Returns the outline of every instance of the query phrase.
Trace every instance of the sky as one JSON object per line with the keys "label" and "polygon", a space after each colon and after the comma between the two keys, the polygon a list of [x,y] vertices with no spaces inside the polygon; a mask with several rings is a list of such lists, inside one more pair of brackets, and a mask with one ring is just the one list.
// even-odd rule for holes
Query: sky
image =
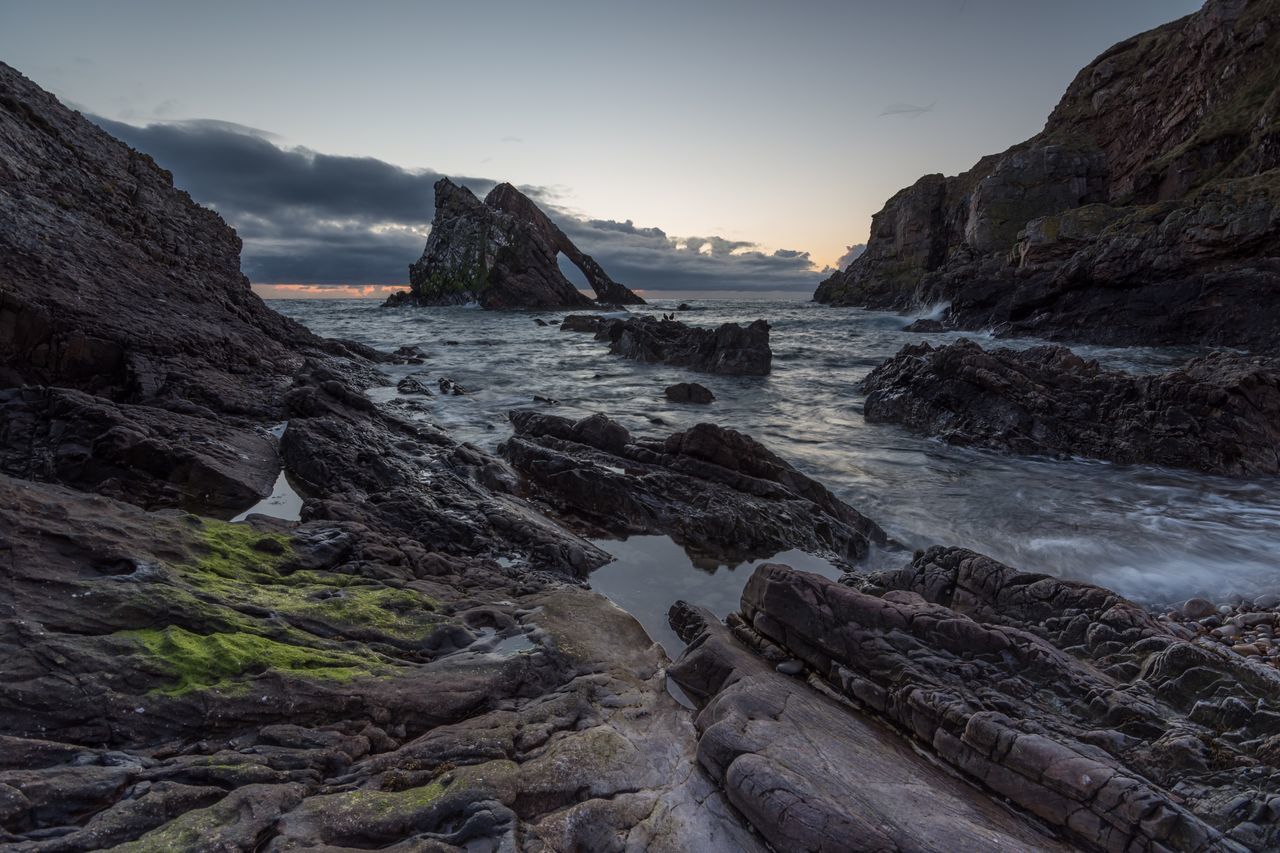
{"label": "sky", "polygon": [[432,211],[431,183],[444,174],[482,193],[500,180],[525,188],[616,279],[645,292],[809,292],[831,267],[844,266],[867,236],[871,217],[894,192],[930,172],[953,174],[1036,133],[1075,73],[1112,43],[1197,9],[1190,0],[876,0],[832,2],[469,2],[233,2],[0,0],[0,57],[125,141],[153,155],[196,200],[216,208],[245,238],[244,271],[256,284],[399,285],[422,250]]}

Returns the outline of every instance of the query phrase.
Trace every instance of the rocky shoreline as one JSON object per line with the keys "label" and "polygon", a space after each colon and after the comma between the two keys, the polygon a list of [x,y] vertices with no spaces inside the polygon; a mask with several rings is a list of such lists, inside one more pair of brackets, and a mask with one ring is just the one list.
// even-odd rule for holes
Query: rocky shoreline
{"label": "rocky shoreline", "polygon": [[[1265,850],[1280,844],[1280,695],[1274,602],[1187,602],[1160,617],[1103,588],[1021,571],[959,547],[934,547],[908,558],[879,525],[751,436],[706,422],[659,439],[635,435],[603,414],[573,421],[536,411],[512,411],[513,433],[495,456],[370,399],[386,362],[423,363],[420,351],[377,352],[354,342],[322,339],[264,306],[239,270],[239,238],[216,216],[173,187],[170,175],[0,63],[0,536],[6,576],[0,594],[0,844],[13,851],[394,849],[399,850]],[[557,251],[594,270],[523,194],[502,184],[482,202],[454,184],[437,188],[437,219],[410,300],[474,298],[491,308],[583,306],[552,274]],[[656,533],[716,559],[766,557],[791,547],[829,556],[851,571],[839,583],[773,563],[756,569],[727,623],[688,603],[674,603],[669,621],[688,646],[673,663],[632,617],[587,585],[609,555],[588,537]],[[767,322],[702,329],[648,317],[567,319],[561,330],[591,330],[618,355],[722,374],[764,376],[772,363]],[[956,347],[992,392],[1034,386],[1019,359]],[[225,520],[265,496],[283,472],[302,495],[301,517]],[[881,370],[904,400],[923,387],[912,366],[946,361],[930,348]],[[1056,353],[1047,361],[1078,366],[1106,400],[1121,382]],[[634,301],[601,271],[587,273],[602,303]],[[418,380],[400,389],[410,398],[430,391]],[[1233,377],[1237,361],[1208,360]],[[466,390],[442,378],[441,394]]]}
{"label": "rocky shoreline", "polygon": [[946,328],[1108,344],[1199,344],[1274,351],[1280,338],[1280,85],[1280,4],[1274,0],[1210,0],[1198,12],[1114,45],[1077,74],[1039,134],[954,176],[928,175],[893,196],[873,219],[865,253],[824,281],[813,295],[817,302],[894,311],[946,304],[941,321]]}

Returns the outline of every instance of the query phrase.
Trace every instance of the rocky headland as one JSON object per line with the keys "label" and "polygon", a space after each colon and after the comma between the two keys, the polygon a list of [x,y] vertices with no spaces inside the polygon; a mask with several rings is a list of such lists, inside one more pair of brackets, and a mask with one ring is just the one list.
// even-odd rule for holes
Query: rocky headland
{"label": "rocky headland", "polygon": [[985,350],[967,339],[939,347],[924,343],[908,346],[873,371],[861,384],[866,396],[864,411],[867,421],[900,424],[916,432],[936,436],[954,444],[998,449],[1020,454],[1085,457],[1132,464],[1141,463],[1239,476],[1280,474],[1280,367],[1275,358],[1242,356],[1221,352],[1194,359],[1179,369],[1155,375],[1141,375],[1102,369],[1096,361],[1087,361],[1059,346],[1039,346],[1020,351],[1004,348]]}
{"label": "rocky headland", "polygon": [[723,324],[714,329],[690,326],[678,320],[638,315],[624,318],[587,315],[569,315],[560,325],[560,331],[593,333],[596,339],[609,342],[609,352],[638,361],[663,363],[709,373],[758,376],[767,375],[772,367],[772,352],[769,342],[770,325],[764,320],[757,320],[745,326],[732,322]]}
{"label": "rocky headland", "polygon": [[[443,177],[434,185],[435,211],[426,247],[420,259],[410,266],[410,290],[393,294],[387,301],[387,306],[477,304],[487,309],[553,309],[644,304],[644,300],[621,284],[613,281],[594,259],[580,250],[532,200],[508,183],[498,184],[481,202],[467,189]],[[596,294],[595,302],[582,294],[561,272],[557,259],[562,252],[582,273]]]}
{"label": "rocky headland", "polygon": [[[749,435],[705,422],[654,440],[601,415],[572,420],[525,409],[510,413],[514,433],[494,456],[370,398],[386,363],[423,364],[414,346],[387,355],[355,343],[320,338],[268,309],[241,274],[236,233],[173,186],[170,175],[0,63],[0,819],[0,844],[15,851],[570,850],[738,851],[803,850],[1267,850],[1280,844],[1280,686],[1276,602],[1186,602],[1162,617],[1102,588],[1019,571],[964,549],[937,546],[908,558],[879,525]],[[1150,413],[1152,430],[1213,445],[1220,465],[1261,465],[1265,455],[1239,437],[1265,429],[1243,402],[1269,413],[1274,375],[1247,358],[1210,357],[1202,369],[1128,385],[1055,350],[1025,357],[956,349],[919,351],[881,372],[886,385],[917,368],[946,395],[975,400],[974,423],[1028,417],[1032,437],[1071,433],[1080,409]],[[633,302],[520,193],[503,184],[484,200],[442,181],[435,225],[406,303],[474,299],[489,308],[590,306],[558,273],[557,251],[580,265],[603,303]],[[717,561],[756,558],[797,547],[852,569],[839,583],[773,563],[756,569],[726,625],[699,607],[675,604],[670,623],[689,645],[674,663],[630,615],[588,587],[591,571],[611,559],[591,538],[659,533]],[[771,365],[767,322],[698,330],[669,319],[566,317],[560,329],[592,331],[618,355],[726,374],[765,375]],[[284,473],[303,498],[298,518],[238,517]],[[1214,2],[1185,26],[1239,30],[1259,6]],[[1223,423],[1189,428],[1161,409],[1168,403],[1222,408]],[[1071,412],[1042,401],[1038,389],[1057,381],[1073,392]],[[399,402],[423,401],[432,389],[407,375]],[[439,379],[440,395],[468,397],[457,381]]]}
{"label": "rocky headland", "polygon": [[1209,0],[1199,12],[1116,44],[1079,72],[1037,136],[987,158],[959,176],[928,175],[897,194],[873,218],[865,254],[821,284],[814,297],[818,302],[898,311],[949,302],[942,321],[945,327],[1115,344],[1212,344],[1273,351],[1280,338],[1280,6],[1277,0]]}

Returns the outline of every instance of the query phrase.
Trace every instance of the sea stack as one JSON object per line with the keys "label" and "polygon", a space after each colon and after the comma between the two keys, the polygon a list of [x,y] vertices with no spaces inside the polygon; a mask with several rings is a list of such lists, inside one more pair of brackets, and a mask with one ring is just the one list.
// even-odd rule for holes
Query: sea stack
{"label": "sea stack", "polygon": [[[443,178],[435,183],[435,211],[431,232],[420,260],[410,266],[410,290],[392,295],[386,305],[450,305],[476,303],[487,309],[556,309],[645,304],[643,299],[611,278],[591,256],[581,251],[557,225],[530,199],[509,183],[499,184],[481,201],[468,189]],[[557,262],[561,252],[579,269],[596,294],[595,301],[584,295],[563,275]]]}

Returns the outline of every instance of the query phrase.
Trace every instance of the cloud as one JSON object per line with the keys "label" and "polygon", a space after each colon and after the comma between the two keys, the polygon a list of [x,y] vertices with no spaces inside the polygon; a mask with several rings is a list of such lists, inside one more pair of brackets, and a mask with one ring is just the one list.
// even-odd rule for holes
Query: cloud
{"label": "cloud", "polygon": [[845,253],[836,261],[836,269],[843,270],[850,264],[864,253],[866,249],[866,244],[855,244],[847,247]]}
{"label": "cloud", "polygon": [[[442,175],[434,170],[408,170],[378,159],[328,155],[301,148],[284,148],[270,132],[222,121],[192,120],[138,126],[91,116],[104,129],[155,159],[174,174],[176,184],[198,201],[217,210],[244,239],[243,269],[254,283],[326,285],[378,285],[407,283],[407,267],[421,255],[434,209],[433,185]],[[820,276],[807,252],[786,249],[767,253],[751,242],[715,236],[676,238],[656,227],[638,227],[631,221],[587,219],[556,206],[560,191],[554,187],[520,187],[536,200],[585,252],[592,255],[616,280],[645,291],[680,290],[812,290]],[[482,197],[495,183],[493,178],[452,177]]]}

